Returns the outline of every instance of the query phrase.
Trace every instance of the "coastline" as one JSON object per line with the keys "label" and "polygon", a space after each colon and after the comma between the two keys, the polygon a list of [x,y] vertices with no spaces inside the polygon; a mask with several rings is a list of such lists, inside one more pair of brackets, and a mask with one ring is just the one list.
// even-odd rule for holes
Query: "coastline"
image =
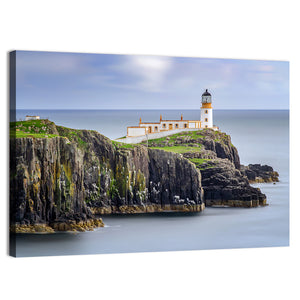
{"label": "coastline", "polygon": [[[273,114],[269,112],[268,123],[258,123],[260,129],[259,133],[253,131],[247,132],[247,137],[243,134],[248,128],[242,119],[253,116],[244,111],[241,119],[239,114],[233,116],[239,119],[240,128],[239,132],[229,111],[223,115],[229,117],[228,122],[224,126],[231,135],[234,144],[238,149],[243,164],[256,162],[269,164],[280,173],[280,181],[275,185],[271,183],[251,183],[252,186],[261,188],[262,192],[266,194],[269,206],[259,209],[251,210],[239,207],[215,206],[211,209],[207,208],[193,217],[193,213],[180,213],[156,212],[147,214],[136,212],[132,214],[111,214],[96,215],[102,218],[106,226],[90,233],[79,232],[74,235],[64,231],[59,231],[54,234],[18,234],[16,240],[18,251],[17,256],[30,256],[72,254],[105,253],[112,253],[146,251],[159,251],[203,249],[224,249],[236,247],[240,248],[288,245],[288,234],[289,230],[288,223],[288,169],[287,158],[280,156],[280,153],[288,153],[288,136],[279,123],[275,124],[270,123],[273,119]],[[45,239],[54,244],[56,248],[48,249],[44,244]],[[129,245],[121,244],[124,236],[131,241]],[[266,139],[265,136],[272,137],[275,130],[277,139]],[[81,247],[81,243],[85,243],[85,247]],[[269,128],[274,128],[269,134]],[[169,244],[164,244],[167,238]],[[279,146],[274,148],[274,143]],[[32,248],[33,243],[37,246]],[[101,243],[97,242],[98,238]]]}
{"label": "coastline", "polygon": [[36,234],[45,233],[50,233],[50,234],[58,232],[76,232],[93,231],[93,228],[104,227],[104,224],[102,218],[96,218],[85,221],[81,221],[75,222],[77,221],[55,222],[49,225],[45,224],[15,224],[10,226],[10,232],[15,234],[24,233],[24,234],[31,233],[38,233]]}

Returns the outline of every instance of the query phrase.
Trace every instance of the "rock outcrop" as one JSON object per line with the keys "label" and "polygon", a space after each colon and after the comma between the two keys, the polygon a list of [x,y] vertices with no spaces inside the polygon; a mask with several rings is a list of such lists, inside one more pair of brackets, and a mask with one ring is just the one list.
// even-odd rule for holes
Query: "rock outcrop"
{"label": "rock outcrop", "polygon": [[246,167],[240,164],[240,160],[237,149],[232,145],[230,136],[224,133],[207,129],[180,133],[166,138],[149,141],[149,145],[156,148],[160,148],[169,151],[180,151],[184,157],[193,162],[200,171],[202,180],[201,183],[204,190],[204,200],[206,206],[213,206],[250,207],[262,206],[267,205],[266,200],[266,196],[257,188],[252,187],[249,183],[256,182],[263,182],[278,181],[278,173],[273,171],[273,167],[256,165],[250,165]]}
{"label": "rock outcrop", "polygon": [[247,207],[266,206],[266,196],[257,188],[252,187],[249,183],[248,179],[236,168],[234,167],[233,163],[226,159],[218,159],[210,161],[206,166],[201,165],[202,185],[205,192],[205,202],[206,206],[214,206],[216,205],[236,207]]}
{"label": "rock outcrop", "polygon": [[51,231],[49,227],[55,230],[88,230],[98,226],[103,226],[102,220],[95,218],[95,214],[116,213],[129,213],[163,211],[200,211],[204,209],[203,196],[203,191],[201,187],[201,176],[194,164],[179,154],[149,149],[141,145],[135,146],[114,143],[96,131],[76,130],[55,126],[50,122],[52,127],[47,128],[47,134],[57,135],[50,138],[37,138],[33,137],[11,138],[10,145],[10,185],[11,225],[20,232],[34,231],[34,225],[38,230]]}
{"label": "rock outcrop", "polygon": [[162,203],[171,210],[201,211],[203,204],[202,200],[203,198],[203,191],[201,187],[201,177],[200,173],[190,161],[182,157],[182,155],[161,150],[153,150],[149,149],[149,178],[150,182],[149,191],[151,203],[158,204]]}
{"label": "rock outcrop", "polygon": [[241,165],[241,173],[247,177],[250,183],[260,183],[273,182],[277,182],[280,180],[278,179],[279,175],[278,172],[274,171],[272,167],[267,165],[255,164],[250,164],[247,166]]}
{"label": "rock outcrop", "polygon": [[[211,129],[204,129],[198,131],[188,132],[184,132],[176,134],[172,136],[160,139],[154,140],[150,140],[148,143],[150,147],[161,147],[161,148],[173,146],[178,146],[182,145],[187,147],[187,151],[183,155],[188,158],[199,158],[212,159],[216,158],[227,159],[233,163],[236,168],[240,169],[240,160],[237,149],[231,142],[231,137],[225,133],[219,131],[215,131]],[[197,151],[189,151],[188,148],[189,147],[197,148]]]}

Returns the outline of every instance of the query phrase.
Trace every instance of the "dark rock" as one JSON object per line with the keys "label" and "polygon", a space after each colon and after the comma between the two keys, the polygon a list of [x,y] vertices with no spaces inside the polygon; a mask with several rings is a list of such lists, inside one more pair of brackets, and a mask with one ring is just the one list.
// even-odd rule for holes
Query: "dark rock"
{"label": "dark rock", "polygon": [[227,206],[250,207],[254,207],[260,205],[266,205],[266,196],[257,188],[252,187],[249,183],[248,179],[238,170],[235,167],[233,163],[226,159],[216,159],[211,161],[209,167],[206,168],[201,165],[202,186],[204,193],[205,206],[222,205]]}
{"label": "dark rock", "polygon": [[[20,138],[11,140],[10,181],[10,209],[12,223],[36,224],[41,222],[62,228],[70,228],[66,225],[56,225],[82,221],[88,222],[94,218],[93,212],[110,213],[127,213],[160,211],[161,209],[198,211],[203,209],[203,192],[201,188],[201,178],[200,173],[191,162],[181,155],[159,150],[152,150],[142,146],[124,148],[114,145],[109,139],[94,131],[81,130],[70,135],[70,129],[57,127],[56,132],[62,136],[51,138]],[[178,197],[183,200],[182,204],[174,202]]]}
{"label": "dark rock", "polygon": [[154,203],[161,203],[162,206],[166,205],[175,204],[174,199],[178,198],[183,199],[185,203],[188,199],[192,200],[197,204],[201,204],[202,202],[201,176],[199,172],[190,161],[182,157],[182,155],[164,151],[162,150],[155,150],[149,149],[149,173],[151,185],[149,191],[150,195],[149,200]]}
{"label": "dark rock", "polygon": [[272,167],[267,165],[254,164],[250,164],[247,166],[241,165],[241,171],[243,175],[247,177],[250,182],[277,182],[280,180],[278,179],[279,175],[278,172],[274,171]]}

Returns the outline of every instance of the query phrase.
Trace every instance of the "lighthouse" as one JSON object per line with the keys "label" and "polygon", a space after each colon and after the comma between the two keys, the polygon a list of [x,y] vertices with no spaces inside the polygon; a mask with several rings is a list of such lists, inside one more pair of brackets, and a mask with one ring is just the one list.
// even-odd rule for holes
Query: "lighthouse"
{"label": "lighthouse", "polygon": [[142,122],[141,117],[138,126],[127,126],[127,133],[126,138],[131,142],[128,143],[136,143],[135,137],[140,137],[147,136],[151,133],[153,139],[164,137],[170,134],[174,134],[179,131],[186,130],[198,130],[204,128],[210,128],[214,130],[219,130],[219,127],[213,125],[213,119],[212,102],[211,95],[206,88],[206,91],[202,95],[201,107],[200,120],[190,120],[184,119],[182,113],[180,119],[174,120],[175,119],[170,120],[164,119],[162,114],[160,117],[159,122]]}
{"label": "lighthouse", "polygon": [[202,99],[201,114],[200,118],[201,122],[201,127],[204,128],[213,128],[213,115],[212,102],[211,95],[208,91],[207,88],[206,90],[202,95]]}

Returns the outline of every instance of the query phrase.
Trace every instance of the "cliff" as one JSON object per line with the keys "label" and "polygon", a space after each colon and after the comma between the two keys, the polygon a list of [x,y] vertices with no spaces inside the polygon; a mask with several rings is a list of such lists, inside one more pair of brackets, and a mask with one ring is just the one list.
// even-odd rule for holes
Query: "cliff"
{"label": "cliff", "polygon": [[241,171],[234,167],[233,163],[226,159],[215,159],[204,162],[199,165],[195,162],[201,171],[202,177],[202,185],[205,192],[205,202],[207,206],[220,205],[235,207],[256,207],[260,205],[262,206],[266,205],[266,196],[257,188],[255,188],[250,185],[248,180]]}
{"label": "cliff", "polygon": [[252,187],[249,183],[256,182],[271,182],[278,181],[278,173],[274,171],[272,167],[268,166],[253,165],[245,166],[241,165],[239,155],[237,150],[231,142],[230,136],[219,131],[214,131],[210,129],[205,129],[200,131],[184,132],[167,137],[148,141],[149,148],[158,149],[163,149],[166,151],[181,153],[182,156],[190,160],[201,171],[202,187],[204,190],[204,201],[206,206],[213,206],[218,205],[236,207],[255,207],[261,205],[266,205],[266,196],[257,188]]}
{"label": "cliff", "polygon": [[125,213],[166,211],[200,211],[204,209],[203,192],[201,185],[201,175],[193,163],[179,154],[160,150],[150,149],[142,145],[133,146],[114,143],[96,131],[76,130],[58,126],[47,120],[17,122],[11,125],[10,156],[10,201],[11,225],[18,232],[65,230],[88,230],[98,226],[103,226],[102,219],[95,218],[95,214]]}
{"label": "cliff", "polygon": [[250,164],[247,166],[241,165],[241,171],[243,175],[247,177],[250,183],[256,183],[277,182],[280,180],[278,179],[279,175],[278,172],[274,171],[272,167],[267,165],[254,164]]}
{"label": "cliff", "polygon": [[102,219],[95,217],[100,214],[144,213],[170,211],[198,212],[204,210],[204,205],[209,206],[253,207],[266,205],[266,196],[257,188],[251,187],[250,182],[265,182],[278,181],[278,173],[269,166],[253,165],[245,166],[241,165],[237,149],[232,145],[230,136],[224,133],[207,129],[199,131],[185,132],[154,140],[149,140],[148,145],[131,145],[114,142],[95,131],[71,129],[56,125],[47,120],[11,123],[10,156],[10,208],[11,228],[17,232],[52,232],[58,230],[91,230],[95,227],[104,226]]}
{"label": "cliff", "polygon": [[234,164],[235,168],[240,169],[240,160],[237,149],[231,142],[230,136],[225,133],[219,131],[215,131],[210,129],[204,129],[197,131],[183,132],[163,138],[151,140],[148,143],[149,147],[154,148],[161,148],[167,151],[172,151],[182,153],[187,158],[191,159],[195,158],[206,159],[215,159],[213,158],[227,159]]}

